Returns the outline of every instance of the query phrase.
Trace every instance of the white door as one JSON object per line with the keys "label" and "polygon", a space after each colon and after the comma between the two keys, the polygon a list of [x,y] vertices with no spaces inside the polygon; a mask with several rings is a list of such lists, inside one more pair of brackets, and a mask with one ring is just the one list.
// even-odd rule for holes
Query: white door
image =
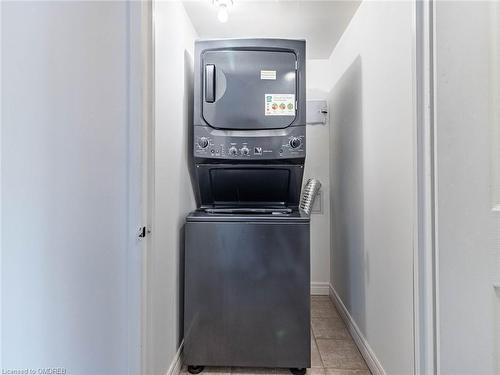
{"label": "white door", "polygon": [[2,176],[1,194],[2,298],[1,366],[3,370],[25,369],[37,374],[45,368],[62,368],[69,374],[138,374],[140,367],[141,250],[136,233],[141,222],[140,155],[141,134],[140,69],[141,56],[137,50],[140,22],[137,4],[117,2],[1,2],[2,122],[1,138]]}
{"label": "white door", "polygon": [[441,374],[500,374],[500,94],[500,4],[496,2],[481,2],[437,1],[435,16],[436,100],[437,248],[437,295],[438,363]]}

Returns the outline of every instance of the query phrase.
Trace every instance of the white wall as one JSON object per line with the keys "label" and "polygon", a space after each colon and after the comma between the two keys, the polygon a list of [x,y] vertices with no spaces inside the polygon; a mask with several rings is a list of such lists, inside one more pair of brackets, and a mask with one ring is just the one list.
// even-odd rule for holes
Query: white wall
{"label": "white wall", "polygon": [[147,308],[148,319],[146,351],[147,365],[146,371],[150,374],[166,374],[177,352],[182,338],[183,274],[183,238],[182,229],[185,216],[196,207],[188,170],[190,150],[189,145],[189,130],[192,125],[192,78],[194,41],[196,34],[180,2],[154,2],[155,79],[154,171],[154,188],[152,233],[148,264]]}
{"label": "white wall", "polygon": [[2,77],[1,81],[2,201],[2,264],[1,369],[35,369],[53,367],[64,367],[68,374],[123,374],[139,372],[140,352],[140,287],[141,251],[136,231],[140,223],[140,121],[142,104],[131,88],[141,88],[140,50],[141,20],[139,5],[120,2],[2,2],[1,33]]}
{"label": "white wall", "polygon": [[[311,217],[311,274],[312,292],[327,294],[330,278],[330,199],[329,186],[330,182],[329,175],[329,125],[307,125],[307,154],[304,175],[304,183],[309,178],[316,178],[320,180],[322,185],[321,192],[321,213],[313,213]],[[306,61],[307,93],[307,99],[326,100],[328,95],[328,82],[326,78],[328,70],[328,59],[311,59]]]}
{"label": "white wall", "polygon": [[437,285],[438,305],[438,346],[440,374],[500,374],[500,289],[495,290],[494,285],[500,286],[500,195],[495,195],[495,189],[500,189],[500,180],[494,180],[500,174],[500,5],[496,2],[453,2],[436,3],[436,101],[437,217],[437,243],[438,265]]}
{"label": "white wall", "polygon": [[387,2],[365,1],[360,6],[329,60],[330,103],[331,233],[331,280],[333,287],[387,374],[413,374],[413,256],[414,204],[414,139],[412,67],[412,46],[413,2]]}

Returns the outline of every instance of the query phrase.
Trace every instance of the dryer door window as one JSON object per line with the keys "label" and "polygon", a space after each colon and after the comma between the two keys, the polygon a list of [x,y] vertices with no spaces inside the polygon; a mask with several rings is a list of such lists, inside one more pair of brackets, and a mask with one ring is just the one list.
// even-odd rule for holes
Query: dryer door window
{"label": "dryer door window", "polygon": [[205,52],[202,57],[203,87],[202,93],[203,118],[212,127],[222,129],[240,129],[251,130],[285,128],[292,124],[296,117],[297,84],[296,79],[296,57],[294,53],[283,51],[220,50]]}

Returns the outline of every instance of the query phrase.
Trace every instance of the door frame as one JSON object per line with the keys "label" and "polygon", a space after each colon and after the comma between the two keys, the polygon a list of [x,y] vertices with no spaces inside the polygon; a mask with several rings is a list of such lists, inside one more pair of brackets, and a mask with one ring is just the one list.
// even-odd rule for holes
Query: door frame
{"label": "door frame", "polygon": [[[150,1],[132,2],[128,4],[128,23],[127,32],[129,61],[127,70],[128,76],[128,127],[129,167],[128,175],[129,185],[128,229],[129,236],[128,259],[130,259],[128,272],[129,288],[129,323],[128,368],[130,374],[144,373],[145,359],[145,325],[147,321],[147,257],[150,238],[149,234],[151,212],[150,203],[150,190],[152,186],[150,178],[151,162],[150,156],[152,148],[150,144],[153,139],[151,133],[152,125],[152,92],[151,59],[152,47],[151,26],[152,22]],[[142,233],[142,227],[146,227],[146,232]]]}
{"label": "door frame", "polygon": [[439,370],[438,341],[439,343],[437,282],[438,272],[437,241],[437,206],[436,202],[437,188],[436,162],[435,105],[435,4],[434,0],[427,0],[423,1],[415,0],[414,5],[414,43],[414,77],[415,97],[414,101],[415,115],[415,151],[414,155],[415,165],[415,192],[414,259],[414,374],[438,374]]}
{"label": "door frame", "polygon": [[150,342],[149,331],[150,333],[149,305],[150,293],[148,292],[149,276],[150,250],[152,246],[151,232],[154,209],[154,124],[155,118],[154,101],[154,18],[153,5],[152,1],[141,1],[136,4],[140,9],[140,28],[136,31],[140,40],[140,54],[142,61],[139,73],[143,82],[140,88],[142,107],[141,121],[142,125],[140,137],[142,146],[141,153],[141,197],[142,201],[141,212],[142,225],[145,229],[145,236],[142,240],[141,299],[140,307],[141,311],[140,324],[141,328],[140,337],[141,344],[140,349],[140,374],[146,374],[148,369],[148,361]]}

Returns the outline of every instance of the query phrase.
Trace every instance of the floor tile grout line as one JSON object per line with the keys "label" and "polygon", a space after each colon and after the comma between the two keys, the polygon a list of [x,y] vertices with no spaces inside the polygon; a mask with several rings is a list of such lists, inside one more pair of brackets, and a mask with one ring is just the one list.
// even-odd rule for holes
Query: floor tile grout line
{"label": "floor tile grout line", "polygon": [[319,348],[317,341],[316,335],[312,327],[312,321],[311,324],[311,331],[313,335],[314,342],[316,346],[316,349],[319,355],[319,357],[323,371],[325,368],[325,367],[323,359],[321,355],[321,351],[320,353]]}
{"label": "floor tile grout line", "polygon": [[[357,346],[355,343],[354,339],[348,330],[349,336],[347,339],[329,338],[317,338],[313,331],[312,331],[314,336],[315,342],[318,349],[318,350],[325,374],[327,369],[341,369],[337,367],[325,367],[322,355],[321,354],[317,340],[324,340],[345,341],[349,341],[353,343],[356,349],[361,356],[362,359],[368,369],[368,373],[371,374],[371,372],[368,367]],[[328,299],[329,304],[336,313],[337,315],[339,314],[335,306],[332,301]],[[347,328],[344,322],[342,322],[345,329],[346,328]],[[359,369],[351,369],[356,371]],[[352,370],[350,369],[343,369],[346,370]]]}

